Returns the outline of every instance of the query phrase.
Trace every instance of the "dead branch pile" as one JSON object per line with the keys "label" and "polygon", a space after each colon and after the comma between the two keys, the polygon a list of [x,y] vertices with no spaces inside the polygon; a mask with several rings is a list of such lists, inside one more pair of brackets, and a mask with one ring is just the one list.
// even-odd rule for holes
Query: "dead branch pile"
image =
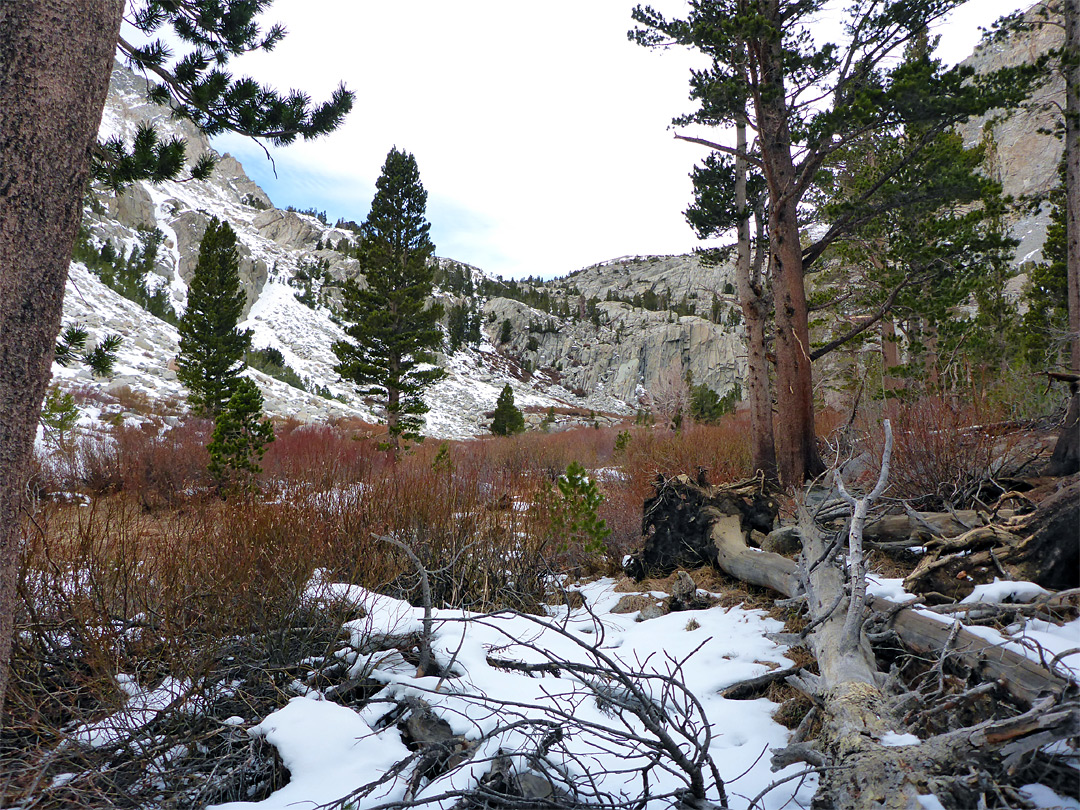
{"label": "dead branch pile", "polygon": [[[761,546],[783,549],[782,540],[796,540],[796,558],[751,547],[751,529],[768,532],[765,492],[752,483],[710,488],[683,476],[657,479],[656,495],[645,503],[645,547],[626,566],[627,575],[639,578],[706,561],[739,580],[771,589],[804,612],[802,630],[783,639],[811,647],[820,675],[796,668],[785,680],[814,701],[814,723],[803,723],[787,747],[773,752],[774,769],[801,762],[821,775],[815,807],[918,808],[930,793],[946,808],[1031,806],[1016,788],[1037,781],[1076,798],[1075,748],[1048,745],[1080,736],[1080,689],[1060,660],[1070,652],[1026,654],[1019,644],[969,629],[976,623],[1003,629],[1032,615],[1059,622],[1076,618],[1080,601],[1080,480],[1066,479],[1028,514],[903,514],[874,519],[871,513],[887,482],[890,441],[875,490],[860,499],[849,494],[839,476],[814,515],[803,507],[798,526],[774,531]],[[917,597],[899,604],[868,592],[865,542],[881,550],[909,549],[920,544],[927,552],[903,583]],[[1015,603],[955,602],[994,578],[1038,583],[1048,591],[1034,601]]]}

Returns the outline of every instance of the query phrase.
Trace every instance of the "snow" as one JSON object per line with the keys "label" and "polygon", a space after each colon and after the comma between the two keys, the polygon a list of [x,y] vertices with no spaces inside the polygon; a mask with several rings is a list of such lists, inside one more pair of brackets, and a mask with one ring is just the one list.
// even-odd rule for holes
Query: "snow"
{"label": "snow", "polygon": [[1020,787],[1020,793],[1039,808],[1045,808],[1049,810],[1080,810],[1080,802],[1060,795],[1047,786],[1038,784],[1031,784]]}
{"label": "snow", "polygon": [[1048,591],[1033,583],[1002,580],[995,578],[994,583],[975,586],[974,591],[960,601],[967,603],[987,602],[991,603],[1006,602],[1029,602],[1041,596],[1048,595]]}
{"label": "snow", "polygon": [[[469,787],[491,767],[484,757],[525,749],[529,740],[524,732],[501,728],[507,722],[495,711],[503,701],[511,702],[516,717],[551,720],[568,711],[576,721],[617,726],[583,678],[565,671],[559,676],[531,677],[491,666],[488,656],[533,663],[557,660],[586,663],[607,655],[630,673],[678,673],[702,705],[713,734],[710,751],[721,769],[733,807],[745,807],[753,796],[787,772],[771,773],[763,749],[785,745],[789,733],[770,717],[777,707],[766,699],[733,701],[719,697],[719,691],[732,683],[790,663],[782,647],[765,637],[782,626],[759,611],[721,608],[669,615],[641,623],[629,615],[608,613],[622,595],[614,591],[614,580],[604,579],[581,587],[589,609],[552,608],[548,618],[507,613],[477,615],[455,610],[435,610],[434,657],[456,677],[421,678],[395,654],[364,655],[365,643],[377,634],[397,635],[419,631],[423,610],[358,587],[323,582],[321,576],[314,579],[311,594],[354,603],[367,611],[367,617],[346,624],[356,659],[353,669],[371,668],[371,676],[387,685],[361,712],[322,699],[313,691],[295,699],[248,731],[276,746],[291,775],[290,784],[258,803],[236,802],[218,806],[232,810],[255,807],[271,810],[330,802],[382,777],[392,765],[408,756],[396,728],[374,730],[390,699],[421,697],[457,732],[478,743],[471,762],[421,787],[417,798]],[[596,735],[582,730],[567,741],[566,771],[572,774],[588,763],[589,774],[615,795],[636,795],[640,780],[627,778],[625,772],[646,762],[633,745],[619,749],[603,745]],[[813,778],[792,782],[766,796],[764,807],[777,809],[794,798],[806,805],[817,786]],[[355,800],[359,809],[402,798],[408,773]],[[675,789],[680,783],[670,774],[656,773],[650,783],[653,794]],[[700,627],[686,630],[690,614]]]}
{"label": "snow", "polygon": [[[262,737],[276,747],[290,775],[289,783],[266,800],[258,803],[236,802],[216,806],[223,809],[258,806],[265,808],[295,808],[299,802],[304,806],[322,805],[344,797],[356,788],[372,781],[409,753],[394,726],[378,734],[354,711],[335,703],[304,697],[297,697],[248,732],[254,737]],[[406,782],[399,782],[387,792],[381,791],[371,798],[383,802],[401,798],[406,788]]]}
{"label": "snow", "polygon": [[921,795],[917,797],[920,804],[924,810],[947,810],[936,796],[930,795]]}
{"label": "snow", "polygon": [[[331,804],[348,797],[348,806],[361,810],[405,798],[412,768],[392,769],[410,755],[395,724],[383,722],[389,707],[405,699],[420,698],[465,741],[472,757],[440,777],[415,784],[417,801],[471,788],[492,768],[491,758],[504,751],[519,775],[530,768],[526,752],[536,747],[535,728],[521,728],[522,723],[548,723],[571,729],[553,755],[567,780],[589,779],[618,800],[637,797],[641,780],[626,777],[647,764],[649,753],[637,744],[602,733],[601,728],[622,728],[648,738],[649,732],[635,716],[616,718],[599,682],[568,664],[603,666],[612,661],[667,710],[694,705],[649,676],[677,676],[701,708],[699,732],[710,731],[709,751],[724,780],[732,809],[743,810],[772,783],[799,772],[800,765],[773,774],[766,752],[787,745],[789,732],[771,718],[778,706],[765,699],[727,700],[719,692],[732,684],[790,664],[785,647],[771,639],[783,626],[759,610],[721,607],[673,613],[640,623],[633,615],[610,613],[623,596],[610,578],[579,585],[587,608],[550,607],[545,617],[513,613],[475,614],[455,609],[432,609],[432,653],[447,677],[419,677],[415,666],[381,640],[406,638],[423,630],[424,609],[355,585],[336,583],[320,570],[306,588],[309,600],[351,604],[363,617],[344,624],[346,643],[334,654],[348,665],[347,679],[365,675],[384,687],[360,708],[338,705],[306,682],[294,681],[288,686],[296,697],[245,731],[275,747],[290,775],[286,785],[261,801],[224,803],[217,808],[274,810]],[[119,675],[116,688],[128,698],[120,711],[71,732],[71,741],[93,748],[113,744],[150,722],[168,706],[190,713],[204,710],[200,701],[189,699],[190,683],[168,678],[153,688],[143,688],[135,676]],[[1004,635],[988,627],[968,627],[977,635],[1018,651],[1038,649],[1046,659],[1075,648],[1080,634],[1080,619],[1059,627],[1043,620],[1029,621]],[[776,786],[756,806],[769,809],[809,805],[817,784],[814,776]],[[1080,808],[1044,786],[1030,784],[1022,790],[1036,807]],[[497,666],[495,658],[533,664],[562,663],[560,673],[535,676]],[[665,796],[683,785],[673,772],[654,771],[650,779],[650,796]],[[918,746],[918,736],[890,731],[879,738],[883,747]],[[1080,671],[1080,652],[1063,655],[1060,663]],[[896,581],[879,580],[874,587],[901,597]],[[185,752],[181,745],[160,756],[160,768]],[[670,807],[670,799],[656,798],[643,806],[651,810]],[[245,719],[231,715],[221,723],[243,729]],[[924,808],[942,807],[934,796],[919,797]],[[432,806],[447,810],[459,799],[432,800]],[[1017,592],[1029,591],[1015,583],[996,583]]]}
{"label": "snow", "polygon": [[114,744],[150,722],[161,712],[174,703],[180,702],[184,709],[195,710],[184,702],[186,694],[191,690],[191,683],[167,677],[157,688],[145,690],[140,688],[133,677],[121,674],[117,679],[117,687],[129,696],[127,703],[123,709],[96,722],[79,726],[71,735],[72,740],[86,746],[95,748]]}
{"label": "snow", "polygon": [[898,747],[914,745],[918,745],[920,741],[916,735],[907,733],[902,734],[890,731],[885,733],[880,740],[881,745],[887,747]]}
{"label": "snow", "polygon": [[[176,311],[182,312],[187,299],[187,283],[180,269],[189,273],[194,261],[190,240],[202,220],[213,215],[230,223],[237,235],[242,271],[254,289],[251,308],[240,327],[253,330],[253,348],[273,347],[281,351],[288,365],[321,389],[328,388],[334,400],[315,396],[254,371],[247,372],[261,389],[267,415],[321,424],[342,417],[378,423],[380,411],[359,394],[357,387],[336,375],[333,343],[346,337],[325,308],[312,309],[299,302],[288,282],[300,266],[328,255],[315,250],[319,241],[353,236],[300,213],[256,208],[246,203],[254,187],[237,163],[222,158],[210,179],[133,184],[131,198],[149,202],[149,209],[136,215],[141,225],[148,214],[164,235],[155,271],[146,278],[151,287],[166,284]],[[80,323],[89,330],[92,343],[113,332],[123,337],[115,374],[108,380],[95,379],[85,368],[54,366],[54,374],[62,388],[112,390],[124,387],[167,412],[185,411],[185,392],[171,367],[178,350],[177,331],[106,287],[82,265],[72,263],[64,310],[64,326]],[[539,375],[526,383],[487,340],[478,348],[467,347],[443,358],[448,377],[425,393],[428,412],[424,434],[437,439],[462,439],[488,433],[486,417],[504,385],[511,384],[518,408],[583,407],[599,412],[630,413],[628,405],[599,390],[582,399]],[[102,138],[120,137],[130,144],[139,123],[152,120],[162,135],[188,139],[190,157],[210,147],[190,126],[172,119],[167,110],[147,103],[138,78],[123,70],[115,71],[100,130]],[[88,208],[84,220],[96,244],[108,239],[128,249],[138,241],[134,218],[111,199],[102,206]],[[439,263],[466,266],[475,284],[491,276],[480,269],[440,257]],[[355,272],[355,261],[338,257],[337,272]],[[435,298],[445,299],[447,294],[436,289]],[[294,230],[278,226],[284,218]]]}

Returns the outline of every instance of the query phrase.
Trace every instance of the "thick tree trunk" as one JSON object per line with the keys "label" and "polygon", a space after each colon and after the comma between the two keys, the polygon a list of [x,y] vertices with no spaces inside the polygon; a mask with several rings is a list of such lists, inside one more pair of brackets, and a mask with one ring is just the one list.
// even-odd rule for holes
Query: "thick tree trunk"
{"label": "thick tree trunk", "polygon": [[1080,0],[1063,0],[1062,6],[1065,28],[1065,51],[1072,59],[1065,66],[1066,103],[1065,120],[1066,206],[1066,256],[1068,303],[1072,371],[1080,373]]}
{"label": "thick tree trunk", "polygon": [[[769,222],[776,351],[776,393],[778,417],[775,435],[779,478],[786,487],[796,487],[825,469],[816,447],[808,319],[798,215],[797,175],[793,159],[784,78],[786,66],[781,41],[777,38],[762,43],[756,56],[761,72],[761,86],[754,99],[760,135],[763,167],[770,198]],[[761,0],[765,12],[779,30],[783,27],[779,0]]]}
{"label": "thick tree trunk", "polygon": [[[1066,262],[1071,371],[1080,373],[1080,0],[1063,0],[1062,6],[1065,28],[1065,51],[1072,56],[1072,63],[1064,65],[1066,95],[1065,127],[1066,205]],[[1067,475],[1080,471],[1080,394],[1074,384],[1065,421],[1060,431],[1051,460],[1049,472],[1053,475]]]}
{"label": "thick tree trunk", "polygon": [[[747,380],[747,397],[750,410],[752,467],[755,472],[760,471],[767,480],[776,480],[777,472],[773,429],[772,400],[769,382],[769,369],[765,338],[766,306],[759,272],[754,274],[751,256],[750,217],[747,195],[747,161],[742,156],[746,150],[746,122],[741,120],[736,125],[738,154],[736,158],[736,206],[739,212],[736,275],[740,303],[746,326],[748,371]],[[758,248],[759,254],[764,248],[759,242]]]}
{"label": "thick tree trunk", "polygon": [[19,558],[22,516],[26,506],[26,485],[39,411],[49,379],[54,346],[59,329],[67,272],[88,178],[90,151],[100,123],[123,9],[123,0],[87,0],[75,3],[52,0],[6,0],[0,4],[0,706],[6,689],[16,596],[15,583]]}

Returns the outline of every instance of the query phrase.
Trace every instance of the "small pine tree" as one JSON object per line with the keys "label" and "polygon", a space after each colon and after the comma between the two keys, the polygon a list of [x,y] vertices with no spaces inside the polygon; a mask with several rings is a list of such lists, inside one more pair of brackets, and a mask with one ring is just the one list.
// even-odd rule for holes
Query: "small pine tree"
{"label": "small pine tree", "polygon": [[177,377],[189,390],[189,400],[197,412],[215,417],[223,410],[236,388],[239,373],[243,370],[245,353],[251,348],[251,330],[238,331],[237,327],[245,301],[239,278],[239,257],[236,250],[236,236],[229,224],[214,217],[210,221],[201,243],[197,265],[189,287],[187,307],[179,324],[180,342]]}
{"label": "small pine tree", "polygon": [[715,424],[725,415],[733,412],[741,397],[741,386],[737,383],[722,397],[705,384],[692,386],[689,407],[690,414],[697,423]]}
{"label": "small pine tree", "polygon": [[210,458],[208,471],[217,480],[220,492],[235,491],[250,491],[253,486],[253,478],[261,472],[260,462],[268,444],[274,440],[273,426],[269,419],[263,418],[263,399],[255,383],[246,378],[239,378],[234,385],[234,391],[215,419],[215,428],[207,448]]}
{"label": "small pine tree", "polygon": [[562,552],[579,543],[587,552],[601,554],[606,551],[606,540],[611,534],[611,530],[598,514],[604,498],[595,481],[589,477],[584,467],[574,460],[567,468],[565,473],[556,480],[556,491],[547,495],[552,532]]}
{"label": "small pine tree", "polygon": [[414,156],[393,148],[386,158],[368,217],[362,227],[358,257],[368,285],[362,289],[353,282],[343,288],[343,319],[352,324],[345,330],[352,341],[338,341],[332,346],[340,362],[334,367],[339,375],[360,385],[364,394],[379,396],[385,402],[390,447],[396,457],[400,452],[402,439],[418,439],[423,415],[428,410],[421,395],[425,387],[445,376],[445,371],[435,366],[434,350],[440,348],[443,339],[437,323],[442,314],[442,305],[427,305],[434,286],[434,246],[429,237],[430,224],[425,219],[427,193],[422,184]]}
{"label": "small pine tree", "polygon": [[491,425],[491,430],[495,435],[506,436],[519,433],[525,431],[525,421],[522,412],[516,407],[511,386],[507,383],[498,398]]}
{"label": "small pine tree", "polygon": [[65,451],[69,450],[69,440],[71,432],[78,422],[79,412],[72,394],[62,392],[57,388],[52,388],[47,392],[40,415],[40,420],[45,429],[45,439],[61,450]]}
{"label": "small pine tree", "polygon": [[508,343],[511,339],[512,335],[512,325],[509,319],[506,319],[502,321],[499,339],[499,343],[502,344]]}

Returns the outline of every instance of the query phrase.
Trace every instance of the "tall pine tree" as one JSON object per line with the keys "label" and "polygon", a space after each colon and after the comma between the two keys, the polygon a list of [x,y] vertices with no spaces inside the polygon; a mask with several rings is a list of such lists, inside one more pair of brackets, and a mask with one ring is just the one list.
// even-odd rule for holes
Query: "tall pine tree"
{"label": "tall pine tree", "polygon": [[[668,19],[650,6],[637,6],[633,16],[640,26],[630,37],[646,46],[685,45],[712,59],[710,68],[691,72],[691,95],[698,109],[675,120],[675,124],[742,125],[755,134],[756,151],[682,134],[675,136],[748,161],[765,178],[768,197],[766,230],[769,242],[777,406],[776,447],[779,478],[790,488],[825,470],[816,445],[806,274],[836,240],[879,212],[868,202],[877,186],[873,185],[808,245],[803,239],[804,214],[821,173],[836,152],[871,134],[917,125],[929,136],[995,107],[1007,107],[1021,100],[1038,67],[1015,68],[978,78],[968,65],[946,70],[930,57],[899,61],[904,48],[963,0],[856,0],[847,10],[840,42],[817,42],[810,32],[816,17],[828,6],[827,0],[694,0],[685,19]],[[907,149],[898,163],[879,167],[879,177],[885,182],[926,146],[926,138],[906,141]]]}
{"label": "tall pine tree", "polygon": [[418,439],[423,415],[428,409],[421,396],[424,388],[446,375],[442,369],[435,367],[433,350],[441,346],[442,336],[437,324],[443,307],[426,303],[433,289],[434,265],[429,261],[436,250],[429,236],[430,224],[425,220],[427,193],[421,183],[415,157],[394,147],[386,158],[368,217],[362,227],[358,256],[367,284],[362,288],[353,281],[344,287],[342,316],[352,325],[346,330],[351,341],[338,341],[333,348],[340,361],[335,369],[342,377],[360,385],[363,393],[381,398],[385,405],[390,446],[396,458],[402,448],[402,439]]}
{"label": "tall pine tree", "polygon": [[210,221],[201,243],[198,261],[189,287],[187,307],[179,325],[180,341],[177,376],[189,389],[189,400],[197,412],[213,417],[219,415],[235,391],[238,376],[244,367],[244,357],[251,345],[251,330],[238,331],[236,327],[242,313],[245,299],[238,275],[239,259],[236,249],[236,236],[229,224],[214,217]]}

